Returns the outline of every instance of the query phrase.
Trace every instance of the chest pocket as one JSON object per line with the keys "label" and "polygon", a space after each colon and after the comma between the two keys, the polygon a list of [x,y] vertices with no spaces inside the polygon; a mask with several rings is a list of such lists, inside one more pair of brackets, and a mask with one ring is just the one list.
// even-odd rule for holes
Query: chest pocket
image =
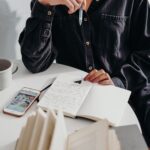
{"label": "chest pocket", "polygon": [[[98,58],[102,60],[104,64],[108,64],[107,67],[108,70],[110,70],[110,68],[118,68],[126,59],[128,54],[129,36],[129,17],[127,16],[122,16],[112,15],[101,13],[99,13],[99,15],[96,20],[94,29],[94,36],[93,41],[95,49],[95,52]],[[110,65],[111,63],[111,67]]]}
{"label": "chest pocket", "polygon": [[[122,55],[124,55],[124,51],[127,49],[129,40],[129,17],[127,16],[118,16],[101,13],[100,13],[96,24],[97,28],[96,26],[97,32],[95,29],[95,36],[94,38],[96,42],[94,45],[99,49],[101,49],[101,53],[103,56],[107,56],[109,55],[113,56],[117,59],[121,58],[122,60]],[[100,34],[97,34],[98,33]]]}
{"label": "chest pocket", "polygon": [[102,41],[101,46],[106,49],[115,49],[113,50],[121,49],[125,46],[128,38],[127,38],[129,31],[129,25],[128,27],[129,22],[129,18],[125,16],[117,16],[105,14],[100,14],[99,20],[100,34],[98,38],[99,39],[100,37]]}

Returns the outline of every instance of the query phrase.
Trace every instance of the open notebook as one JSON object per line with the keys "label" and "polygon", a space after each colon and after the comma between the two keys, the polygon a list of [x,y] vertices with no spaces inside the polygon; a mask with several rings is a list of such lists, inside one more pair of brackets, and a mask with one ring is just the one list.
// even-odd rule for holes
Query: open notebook
{"label": "open notebook", "polygon": [[104,86],[96,84],[91,83],[87,81],[75,82],[82,79],[81,78],[81,77],[69,75],[70,74],[60,74],[56,79],[52,85],[44,94],[41,98],[39,104],[37,105],[45,110],[49,108],[56,110],[60,110],[64,112],[64,115],[71,117],[77,117],[75,116],[83,117],[94,120],[105,119],[109,120],[112,124],[118,125],[120,121],[128,101],[131,92],[114,86],[108,85],[110,86]]}
{"label": "open notebook", "polygon": [[109,123],[105,120],[103,120],[99,121],[72,133],[68,135],[65,124],[64,119],[63,113],[62,112],[58,112],[57,116],[52,110],[48,110],[47,114],[39,108],[36,113],[30,115],[25,126],[24,126],[16,144],[16,150],[120,150],[120,145],[119,141],[115,132],[115,130],[109,128]]}

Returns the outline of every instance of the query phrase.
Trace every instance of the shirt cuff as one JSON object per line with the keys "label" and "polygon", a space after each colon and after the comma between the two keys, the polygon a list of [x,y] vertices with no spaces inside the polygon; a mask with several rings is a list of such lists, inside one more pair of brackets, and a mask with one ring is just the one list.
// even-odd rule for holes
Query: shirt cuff
{"label": "shirt cuff", "polygon": [[125,87],[123,83],[119,78],[115,77],[113,77],[112,80],[115,86],[122,88],[126,89],[125,88]]}
{"label": "shirt cuff", "polygon": [[31,16],[37,18],[41,20],[48,21],[52,21],[54,15],[55,9],[55,7],[53,6],[45,6],[40,3],[41,2],[36,1],[33,7],[31,14]]}

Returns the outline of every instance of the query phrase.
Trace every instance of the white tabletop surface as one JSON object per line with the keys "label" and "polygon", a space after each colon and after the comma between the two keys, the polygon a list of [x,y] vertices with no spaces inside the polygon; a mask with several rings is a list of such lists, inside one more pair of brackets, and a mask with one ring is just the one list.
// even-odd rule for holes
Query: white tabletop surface
{"label": "white tabletop surface", "polygon": [[[19,118],[3,114],[3,108],[13,97],[22,87],[28,87],[40,90],[44,87],[50,82],[52,78],[56,77],[59,73],[71,73],[84,76],[85,72],[79,70],[74,68],[59,64],[52,64],[52,66],[44,72],[35,74],[30,73],[24,66],[21,61],[16,61],[16,63],[19,67],[18,71],[13,75],[13,79],[12,83],[10,87],[2,91],[0,91],[0,150],[14,150],[16,141],[20,133],[22,127],[25,123],[27,117],[30,113],[36,109],[37,102],[34,103],[24,116]],[[65,118],[68,131],[69,132],[71,132],[80,128],[86,126],[92,122],[84,119],[77,119]],[[139,126],[137,119],[134,113],[128,104],[127,106],[121,121],[120,124],[121,125],[137,124]]]}

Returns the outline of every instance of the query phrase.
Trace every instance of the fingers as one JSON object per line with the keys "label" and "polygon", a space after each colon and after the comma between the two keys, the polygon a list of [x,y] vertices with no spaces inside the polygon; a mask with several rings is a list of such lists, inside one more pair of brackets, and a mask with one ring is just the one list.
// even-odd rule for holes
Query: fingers
{"label": "fingers", "polygon": [[[96,78],[102,78],[103,80],[105,72],[103,69],[102,69],[98,71],[98,70],[95,69],[91,71],[84,79],[89,81],[94,82],[92,81],[98,79]],[[103,77],[101,77],[101,76],[102,76]]]}
{"label": "fingers", "polygon": [[111,78],[108,73],[105,74],[106,78],[105,79],[98,82],[99,84],[104,85],[114,85],[114,84]]}
{"label": "fingers", "polygon": [[76,3],[82,4],[83,2],[83,0],[75,0],[78,2]]}
{"label": "fingers", "polygon": [[108,73],[106,73],[103,69],[99,70],[93,69],[95,70],[93,70],[83,79],[94,83],[96,83],[106,85],[113,85],[113,82],[110,77]]}
{"label": "fingers", "polygon": [[100,81],[99,84],[104,85],[114,85],[113,81],[112,80],[109,75],[108,73],[107,75],[108,79]]}
{"label": "fingers", "polygon": [[82,5],[83,10],[86,10],[86,0],[83,0]]}
{"label": "fingers", "polygon": [[83,1],[84,0],[63,0],[62,3],[62,4],[67,6],[69,10],[68,11],[69,14],[71,14],[78,10],[80,8]]}
{"label": "fingers", "polygon": [[70,0],[74,6],[74,12],[80,8],[81,7],[80,3],[79,3],[75,0]]}
{"label": "fingers", "polygon": [[46,5],[54,6],[59,5],[66,5],[64,6],[68,7],[69,10],[68,11],[69,14],[71,14],[78,10],[81,6],[83,3],[85,6],[85,1],[87,0],[38,0],[41,4]]}
{"label": "fingers", "polygon": [[98,82],[105,79],[106,77],[106,72],[104,70],[100,70],[96,72],[90,77],[89,76],[89,80],[92,82],[97,81]]}
{"label": "fingers", "polygon": [[89,80],[90,77],[98,71],[95,69],[93,70],[86,76],[85,76],[84,80]]}
{"label": "fingers", "polygon": [[105,85],[114,85],[112,81],[108,80],[103,80],[105,81],[102,81],[98,84]]}
{"label": "fingers", "polygon": [[67,6],[69,10],[68,11],[69,15],[70,14],[74,12],[74,7],[73,3],[69,0],[63,0],[62,4]]}
{"label": "fingers", "polygon": [[96,83],[100,83],[101,81],[108,80],[109,79],[107,74],[105,73],[97,75],[97,77],[91,80],[93,81],[90,82]]}

